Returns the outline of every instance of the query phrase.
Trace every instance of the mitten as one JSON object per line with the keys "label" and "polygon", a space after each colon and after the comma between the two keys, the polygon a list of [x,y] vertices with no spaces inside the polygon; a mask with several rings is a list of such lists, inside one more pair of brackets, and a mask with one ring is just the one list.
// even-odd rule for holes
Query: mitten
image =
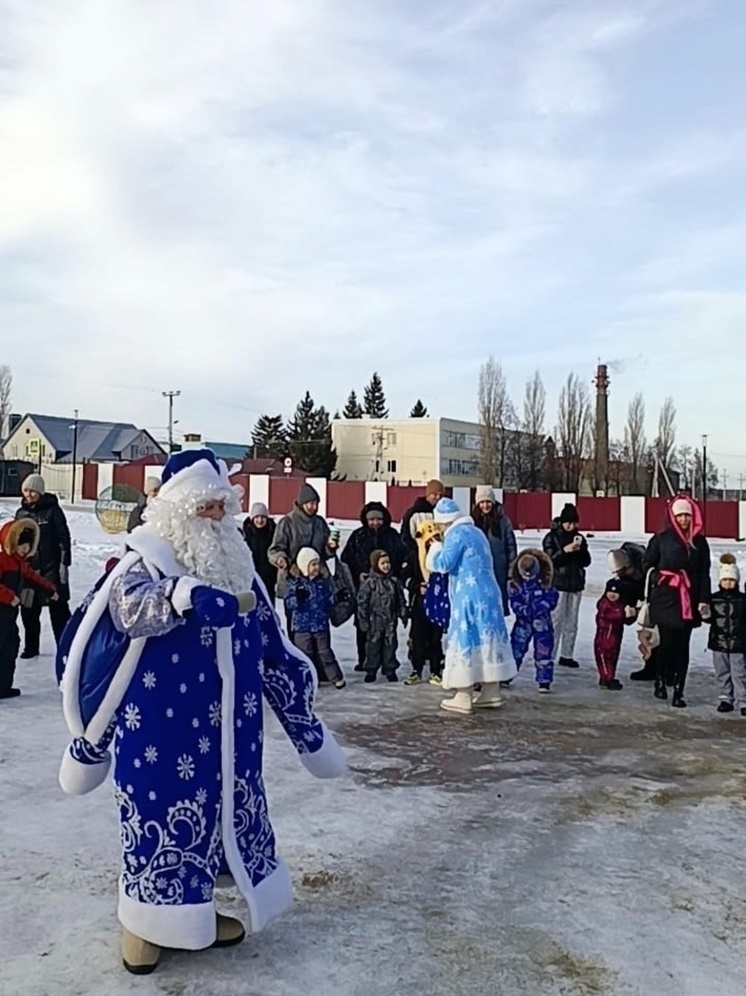
{"label": "mitten", "polygon": [[200,585],[193,588],[191,592],[191,605],[198,618],[206,625],[216,628],[225,628],[233,626],[237,620],[239,614],[238,599],[232,594],[223,590]]}
{"label": "mitten", "polygon": [[238,611],[240,615],[244,615],[248,614],[256,608],[257,600],[253,591],[248,591],[237,594]]}

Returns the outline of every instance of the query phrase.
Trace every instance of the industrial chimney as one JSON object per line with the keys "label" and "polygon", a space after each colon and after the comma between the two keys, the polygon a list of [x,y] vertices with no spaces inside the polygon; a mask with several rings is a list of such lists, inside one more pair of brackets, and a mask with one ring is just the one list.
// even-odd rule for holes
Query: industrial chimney
{"label": "industrial chimney", "polygon": [[597,492],[605,494],[607,486],[609,459],[609,432],[608,409],[608,395],[609,381],[607,365],[599,363],[595,380],[596,388],[596,422],[595,445],[595,485]]}

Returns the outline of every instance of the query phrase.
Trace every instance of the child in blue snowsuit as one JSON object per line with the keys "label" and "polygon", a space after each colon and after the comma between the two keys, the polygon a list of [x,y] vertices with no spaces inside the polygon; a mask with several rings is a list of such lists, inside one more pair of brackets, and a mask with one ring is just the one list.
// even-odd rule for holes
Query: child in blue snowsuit
{"label": "child in blue snowsuit", "polygon": [[552,622],[552,611],[556,608],[559,597],[557,590],[552,586],[553,570],[551,559],[540,550],[523,551],[512,565],[508,587],[509,604],[515,618],[511,636],[511,645],[516,664],[519,669],[533,641],[536,678],[539,692],[549,693],[553,677],[554,632]]}

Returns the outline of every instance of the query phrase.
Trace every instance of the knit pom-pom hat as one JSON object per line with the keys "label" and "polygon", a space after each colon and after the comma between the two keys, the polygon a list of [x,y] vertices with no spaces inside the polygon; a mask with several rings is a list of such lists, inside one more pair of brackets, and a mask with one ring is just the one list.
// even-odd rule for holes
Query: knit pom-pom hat
{"label": "knit pom-pom hat", "polygon": [[730,553],[724,553],[719,559],[718,576],[719,582],[730,580],[734,581],[738,584],[740,581],[740,572],[734,555]]}

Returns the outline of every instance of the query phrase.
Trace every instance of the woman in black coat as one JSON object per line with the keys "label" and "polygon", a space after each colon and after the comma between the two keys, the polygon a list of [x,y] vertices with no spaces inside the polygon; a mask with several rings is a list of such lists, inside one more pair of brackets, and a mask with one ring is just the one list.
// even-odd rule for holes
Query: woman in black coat
{"label": "woman in black coat", "polygon": [[645,569],[652,572],[650,579],[649,598],[651,624],[658,627],[660,635],[654,693],[657,699],[667,699],[666,684],[673,684],[672,705],[679,708],[687,707],[683,695],[688,670],[692,629],[701,625],[702,618],[708,616],[711,587],[710,573],[711,561],[709,544],[702,534],[703,522],[701,511],[696,502],[687,496],[679,496],[668,507],[669,526],[651,539],[645,554]]}
{"label": "woman in black coat", "polygon": [[71,538],[67,520],[55,494],[47,494],[44,480],[39,474],[32,474],[23,481],[21,506],[16,512],[16,519],[33,519],[39,527],[40,536],[37,551],[28,563],[44,578],[55,586],[58,598],[54,601],[40,591],[34,592],[31,604],[21,609],[25,638],[25,644],[21,659],[33,659],[39,655],[42,607],[49,606],[50,619],[56,643],[58,643],[70,615],[69,604],[70,595],[68,573],[71,562]]}
{"label": "woman in black coat", "polygon": [[271,564],[268,558],[268,552],[273,542],[276,525],[275,520],[269,517],[268,509],[264,503],[256,502],[251,507],[249,517],[244,521],[243,531],[246,542],[251,551],[256,571],[266,587],[273,606],[275,600],[277,576],[277,568]]}

